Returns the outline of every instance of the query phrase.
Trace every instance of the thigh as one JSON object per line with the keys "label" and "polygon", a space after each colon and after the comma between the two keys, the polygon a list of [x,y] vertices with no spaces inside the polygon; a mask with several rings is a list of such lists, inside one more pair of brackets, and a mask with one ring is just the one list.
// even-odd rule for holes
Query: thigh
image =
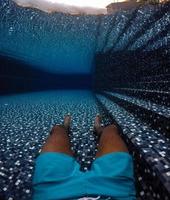
{"label": "thigh", "polygon": [[67,154],[73,156],[74,154],[72,150],[71,151],[71,146],[68,135],[64,128],[62,126],[56,125],[58,126],[54,126],[49,136],[46,141],[41,150],[42,153],[49,152],[58,152]]}
{"label": "thigh", "polygon": [[98,151],[96,155],[96,159],[97,158],[106,154],[114,152],[128,152],[128,149],[126,145],[122,139],[119,133],[119,129],[114,125],[110,125],[110,126],[105,127],[102,134],[100,138],[98,149]]}

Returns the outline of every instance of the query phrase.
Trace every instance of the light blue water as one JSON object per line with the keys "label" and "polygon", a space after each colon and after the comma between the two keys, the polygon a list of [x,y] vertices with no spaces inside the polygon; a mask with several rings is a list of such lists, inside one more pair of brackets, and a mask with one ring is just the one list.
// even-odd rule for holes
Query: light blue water
{"label": "light blue water", "polygon": [[17,6],[10,0],[0,0],[0,52],[15,57],[46,71],[62,73],[90,73],[94,67],[94,57],[97,51],[102,51],[103,52],[110,49],[113,51],[131,51],[141,49],[147,51],[155,50],[168,45],[168,29],[170,18],[168,9],[166,9],[159,14],[159,9],[152,6],[142,6],[134,10],[119,12],[115,15],[103,16],[73,16],[55,13],[53,14],[48,14],[38,10],[34,9],[21,8]]}
{"label": "light blue water", "polygon": [[93,56],[95,49],[95,35],[96,27],[98,23],[98,17],[76,16],[65,15],[56,13],[49,15],[40,11],[36,10],[25,9],[16,7],[11,1],[5,0],[0,1],[0,15],[1,20],[0,27],[0,52],[9,54],[13,56],[18,58],[47,71],[62,73],[89,73],[91,72]]}

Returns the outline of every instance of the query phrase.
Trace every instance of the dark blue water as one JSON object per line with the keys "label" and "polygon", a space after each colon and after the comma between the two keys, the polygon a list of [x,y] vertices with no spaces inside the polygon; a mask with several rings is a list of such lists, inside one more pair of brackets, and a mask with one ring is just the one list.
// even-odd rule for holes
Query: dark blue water
{"label": "dark blue water", "polygon": [[[19,200],[31,199],[32,190],[31,185],[34,161],[52,126],[57,123],[61,123],[65,114],[69,112],[73,118],[71,133],[72,148],[76,153],[83,170],[88,170],[96,152],[96,139],[93,135],[93,121],[96,114],[100,113],[103,117],[103,124],[106,125],[114,121],[118,123],[123,131],[121,135],[127,144],[134,159],[137,194],[138,200],[152,200],[157,199],[166,200],[170,198],[170,113],[170,52],[169,43],[170,7],[169,3],[159,5],[141,5],[135,9],[120,11],[110,15],[92,16],[74,16],[57,13],[50,14],[34,9],[18,7],[11,0],[0,0],[0,7],[0,130],[0,199]],[[112,199],[108,198],[101,197],[101,199]]]}

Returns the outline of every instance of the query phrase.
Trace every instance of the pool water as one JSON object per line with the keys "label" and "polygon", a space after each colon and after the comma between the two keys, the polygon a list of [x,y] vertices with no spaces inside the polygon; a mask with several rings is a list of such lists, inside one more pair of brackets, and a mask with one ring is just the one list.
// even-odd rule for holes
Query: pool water
{"label": "pool water", "polygon": [[[104,126],[116,121],[121,126],[121,136],[127,144],[134,161],[137,195],[137,200],[166,200],[170,199],[170,98],[170,50],[169,46],[170,6],[169,2],[156,5],[141,4],[135,8],[127,10],[120,10],[107,15],[72,15],[60,13],[46,13],[37,9],[19,7],[11,0],[0,0],[0,7],[0,142],[0,199],[11,200],[30,200],[32,193],[31,183],[35,160],[53,125],[63,122],[64,116],[70,112],[72,116],[72,125],[70,135],[72,146],[82,170],[88,170],[95,156],[97,144],[96,138],[93,134],[93,125],[94,117],[99,112],[102,116]],[[112,199],[109,197],[102,197],[99,199]]]}

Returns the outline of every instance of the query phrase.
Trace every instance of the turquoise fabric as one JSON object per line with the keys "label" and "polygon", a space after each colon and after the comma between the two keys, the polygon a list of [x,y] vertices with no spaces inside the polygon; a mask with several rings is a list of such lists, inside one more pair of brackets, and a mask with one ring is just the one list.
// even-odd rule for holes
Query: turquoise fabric
{"label": "turquoise fabric", "polygon": [[36,161],[34,176],[33,181],[33,187],[34,191],[33,196],[33,200],[51,200],[74,199],[80,197],[94,195],[99,195],[108,196],[112,197],[117,200],[135,200],[135,191],[133,169],[133,163],[132,158],[129,153],[122,152],[110,153],[100,157],[95,160],[92,165],[90,171],[84,172],[80,171],[80,166],[76,160],[72,157],[68,155],[61,153],[55,153],[50,152],[40,154]]}

